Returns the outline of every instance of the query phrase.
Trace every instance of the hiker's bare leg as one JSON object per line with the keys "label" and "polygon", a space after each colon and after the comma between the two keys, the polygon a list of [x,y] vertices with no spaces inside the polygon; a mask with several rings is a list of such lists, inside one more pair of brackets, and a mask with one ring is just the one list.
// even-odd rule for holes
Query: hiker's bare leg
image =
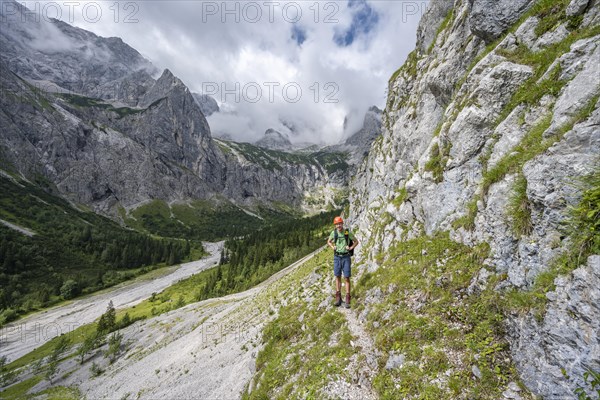
{"label": "hiker's bare leg", "polygon": [[336,291],[339,292],[341,291],[341,277],[336,277]]}
{"label": "hiker's bare leg", "polygon": [[346,294],[350,294],[351,286],[350,282],[350,278],[345,278],[346,290]]}

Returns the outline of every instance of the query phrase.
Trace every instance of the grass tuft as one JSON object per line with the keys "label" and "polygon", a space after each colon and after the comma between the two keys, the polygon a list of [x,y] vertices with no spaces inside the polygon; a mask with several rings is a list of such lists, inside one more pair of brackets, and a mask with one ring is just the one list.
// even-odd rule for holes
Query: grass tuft
{"label": "grass tuft", "polygon": [[513,232],[517,237],[529,235],[532,231],[531,210],[531,205],[527,195],[527,181],[521,173],[517,178],[513,186],[511,195],[509,199],[508,209],[509,221]]}
{"label": "grass tuft", "polygon": [[430,158],[425,165],[425,170],[432,172],[435,182],[440,183],[443,179],[443,173],[447,162],[449,157],[450,149],[450,142],[446,142],[440,147],[436,142],[432,147],[430,153]]}

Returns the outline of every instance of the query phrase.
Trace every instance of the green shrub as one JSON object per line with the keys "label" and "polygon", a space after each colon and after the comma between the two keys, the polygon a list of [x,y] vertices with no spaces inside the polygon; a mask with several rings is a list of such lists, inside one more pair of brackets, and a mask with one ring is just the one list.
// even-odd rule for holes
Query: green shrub
{"label": "green shrub", "polygon": [[67,350],[71,346],[71,341],[67,335],[62,335],[56,342],[55,346],[52,352],[48,358],[47,363],[45,377],[51,384],[58,372],[58,367],[60,360],[62,356]]}
{"label": "green shrub", "polygon": [[90,368],[91,376],[93,377],[97,377],[104,373],[104,371],[99,365],[94,362]]}
{"label": "green shrub", "polygon": [[61,296],[65,299],[71,299],[75,297],[80,293],[80,289],[79,285],[75,280],[69,279],[61,286],[60,291]]}
{"label": "green shrub", "polygon": [[17,312],[13,309],[10,308],[3,310],[1,314],[0,315],[0,326],[1,326],[16,319],[18,316]]}
{"label": "green shrub", "polygon": [[455,220],[452,224],[453,228],[457,229],[461,227],[471,232],[475,227],[475,220],[477,215],[478,209],[477,203],[480,199],[480,196],[475,196],[466,206],[467,211],[466,215]]}
{"label": "green shrub", "polygon": [[[600,398],[600,372],[595,371],[591,370],[587,370],[584,374],[584,379],[585,383],[591,385],[591,390],[596,392],[597,398]],[[580,387],[575,390],[575,394],[578,396],[578,400],[593,400],[593,398],[588,395],[585,389]]]}
{"label": "green shrub", "polygon": [[91,332],[85,336],[83,341],[77,351],[77,355],[79,356],[80,365],[81,363],[82,365],[85,360],[86,355],[101,345],[104,337],[105,336],[101,335],[97,332]]}
{"label": "green shrub", "polygon": [[18,375],[18,371],[7,369],[8,361],[6,356],[0,356],[0,387],[8,386],[10,384],[14,382]]}
{"label": "green shrub", "polygon": [[97,326],[97,330],[98,334],[103,335],[109,333],[113,331],[117,328],[116,321],[116,311],[113,304],[112,299],[108,304],[105,313],[99,318]]}
{"label": "green shrub", "polygon": [[572,254],[571,262],[575,265],[582,263],[590,254],[600,254],[600,161],[595,167],[595,171],[589,175],[582,178],[582,186],[587,189],[583,191],[581,200],[578,205],[570,211],[570,220],[568,224],[568,232],[571,236],[573,241]]}

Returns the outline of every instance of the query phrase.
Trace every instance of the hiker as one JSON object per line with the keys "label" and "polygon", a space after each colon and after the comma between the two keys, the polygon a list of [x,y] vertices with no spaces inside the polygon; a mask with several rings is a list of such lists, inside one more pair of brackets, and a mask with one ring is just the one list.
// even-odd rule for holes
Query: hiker
{"label": "hiker", "polygon": [[341,305],[341,275],[343,271],[346,287],[345,307],[350,309],[350,288],[351,266],[351,256],[355,247],[360,243],[351,231],[344,229],[344,223],[342,217],[336,216],[333,222],[335,228],[330,235],[327,243],[334,251],[334,274],[336,278],[336,297],[334,305],[337,307]]}

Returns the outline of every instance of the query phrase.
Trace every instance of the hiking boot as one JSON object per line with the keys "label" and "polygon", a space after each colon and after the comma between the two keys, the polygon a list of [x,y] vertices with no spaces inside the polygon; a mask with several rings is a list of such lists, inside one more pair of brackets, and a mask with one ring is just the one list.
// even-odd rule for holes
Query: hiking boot
{"label": "hiking boot", "polygon": [[334,305],[334,306],[338,307],[340,306],[342,301],[341,298],[341,292],[337,291],[339,292],[336,292],[336,299]]}
{"label": "hiking boot", "polygon": [[351,298],[349,293],[346,294],[345,303],[345,308],[350,308],[350,300]]}

